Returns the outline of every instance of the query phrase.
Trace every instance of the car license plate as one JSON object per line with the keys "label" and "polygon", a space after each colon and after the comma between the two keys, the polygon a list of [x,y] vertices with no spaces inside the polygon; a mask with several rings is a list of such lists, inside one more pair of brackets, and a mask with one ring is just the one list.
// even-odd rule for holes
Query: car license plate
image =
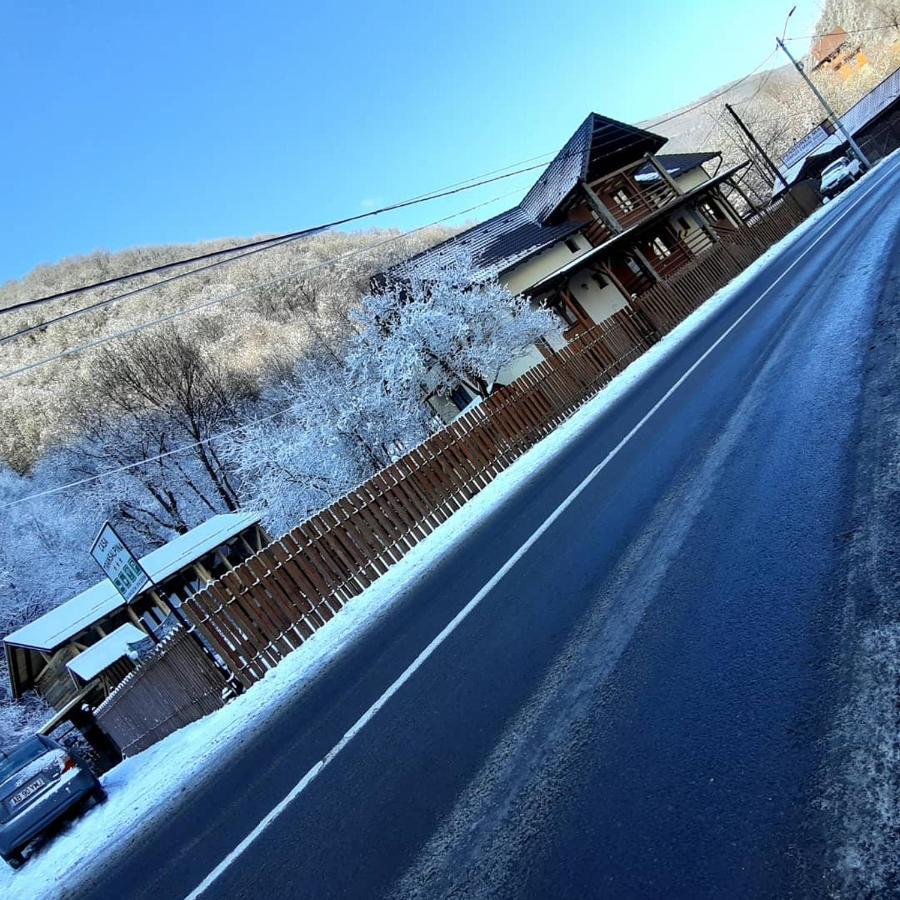
{"label": "car license plate", "polygon": [[42,776],[36,778],[10,797],[9,802],[9,808],[11,811],[20,806],[36,793],[42,789],[47,783],[46,779]]}

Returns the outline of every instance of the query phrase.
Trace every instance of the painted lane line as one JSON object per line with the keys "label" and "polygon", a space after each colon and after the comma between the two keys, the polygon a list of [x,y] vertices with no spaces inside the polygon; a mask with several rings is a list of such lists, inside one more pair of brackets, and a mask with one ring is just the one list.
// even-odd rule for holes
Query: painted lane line
{"label": "painted lane line", "polygon": [[351,727],[334,747],[304,775],[294,787],[257,825],[204,879],[184,900],[195,900],[211,886],[322,772],[411,678],[440,646],[542,537],[593,481],[656,413],[718,347],[768,295],[837,225],[887,178],[897,170],[895,165],[862,194],[815,238],[800,254],[679,378],[603,459],[588,474],[464,607],[453,618],[375,702]]}

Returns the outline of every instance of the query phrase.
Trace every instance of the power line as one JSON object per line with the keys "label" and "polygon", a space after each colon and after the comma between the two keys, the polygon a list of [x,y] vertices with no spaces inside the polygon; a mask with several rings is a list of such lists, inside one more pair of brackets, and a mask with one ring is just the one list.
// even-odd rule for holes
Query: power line
{"label": "power line", "polygon": [[[442,198],[542,168],[547,163],[541,162],[508,172],[504,170],[553,155],[550,151],[453,184],[449,186],[373,210],[303,229],[221,249],[166,263],[89,284],[20,302],[0,309],[0,315],[23,310],[103,287],[190,264],[233,254],[229,259],[222,260],[219,264],[226,264],[245,255],[242,251],[267,249],[330,229],[421,203]],[[713,100],[742,83],[754,74],[768,61],[768,56],[750,73],[716,94],[658,120],[649,123],[649,127],[656,127],[674,120]],[[27,333],[68,317],[68,314],[22,331]],[[86,311],[116,301],[120,297],[82,308]],[[184,277],[212,267],[205,266],[178,276]],[[122,296],[131,296],[139,291],[134,291]],[[162,284],[174,279],[167,279],[157,283]],[[14,333],[6,338],[20,336]]]}
{"label": "power line", "polygon": [[[52,325],[125,300],[131,299],[165,284],[226,264],[250,255],[292,242],[299,238],[295,233],[285,237],[275,238],[263,245],[255,246],[225,260],[219,260],[186,272],[182,272],[143,286],[67,312],[28,326],[0,337],[0,345],[35,332],[43,330]],[[544,167],[545,162],[492,178],[488,178],[473,184],[462,182],[458,183],[468,186],[445,192],[443,196],[491,183],[496,181]],[[614,138],[594,145],[593,151],[615,143],[619,150],[640,143],[640,138],[622,145],[618,143],[618,139]],[[567,154],[557,155],[556,159],[564,159],[576,155],[581,155],[583,151],[579,149]],[[328,229],[331,225],[323,225],[314,230],[320,232]],[[610,124],[603,129],[615,129],[616,125]],[[314,231],[309,230],[300,236],[307,236]],[[10,311],[21,307],[9,307],[6,311]],[[231,248],[230,252],[234,252],[237,248]],[[121,276],[123,280],[130,276]]]}
{"label": "power line", "polygon": [[741,78],[709,96],[665,118],[655,121],[648,121],[647,128],[655,128],[672,120],[693,111],[698,108],[714,100],[735,89],[754,75],[774,56],[777,50],[773,50],[770,54],[765,57],[753,70]]}
{"label": "power line", "polygon": [[[299,239],[337,227],[428,201],[442,198],[540,168],[545,164],[539,163],[531,166],[470,183],[472,179],[453,186],[373,210],[310,227],[302,230],[279,235],[155,266],[136,272],[123,275],[38,298],[23,301],[0,309],[0,314],[8,314],[68,297],[90,290],[111,285],[143,276],[249,249],[267,249],[271,246]],[[224,264],[232,260],[224,260],[219,264]],[[188,272],[180,278],[194,273]]]}
{"label": "power line", "polygon": [[[181,309],[133,327],[121,330],[30,363],[0,373],[0,380],[5,380],[50,363],[97,347],[110,341],[131,336],[153,326],[164,323],[199,310],[223,303],[256,289],[316,270],[324,266],[362,253],[399,239],[404,236],[482,208],[517,192],[513,191],[438,220],[427,225],[379,243],[372,248],[363,248],[297,272],[292,272],[234,292],[228,295]],[[55,322],[88,312],[94,309],[135,295],[159,285],[193,273],[180,274],[151,285],[76,310],[0,338],[1,343],[45,327]],[[677,118],[731,90],[750,77],[764,65],[772,54],[768,55],[754,70],[716,95],[707,98],[690,107],[679,111],[655,123],[654,127]],[[620,150],[642,142],[642,137],[622,144],[616,137],[592,146],[591,153],[613,144]],[[484,180],[471,187],[493,182],[520,173],[544,167],[543,163]],[[557,154],[555,160],[583,154],[580,148],[562,156]],[[602,130],[616,129],[616,123],[608,123]],[[271,248],[267,246],[253,249],[245,254]],[[280,243],[287,243],[294,238],[283,238]]]}
{"label": "power line", "polygon": [[288,406],[271,414],[254,419],[241,425],[188,444],[180,445],[168,451],[92,475],[21,497],[0,506],[1,511],[25,502],[57,494],[72,488],[97,481],[112,475],[144,466],[209,443],[213,441],[248,429],[263,422],[271,420],[289,411],[292,407]]}
{"label": "power line", "polygon": [[385,239],[369,247],[365,247],[331,258],[297,271],[286,273],[263,282],[240,289],[222,297],[217,297],[189,307],[185,307],[147,322],[101,337],[81,345],[77,345],[31,363],[0,373],[0,380],[4,380],[64,358],[95,348],[111,341],[131,336],[149,328],[197,311],[227,302],[254,290],[292,278],[299,277],[327,266],[374,250],[426,229],[477,210],[507,197],[516,192],[509,192],[414,229]]}
{"label": "power line", "polygon": [[[809,40],[815,38],[834,36],[841,33],[836,29],[831,31],[783,38],[786,41]],[[900,32],[900,25],[891,25],[879,26],[862,29],[851,30],[849,31],[844,30],[844,34],[851,35],[894,29]]]}

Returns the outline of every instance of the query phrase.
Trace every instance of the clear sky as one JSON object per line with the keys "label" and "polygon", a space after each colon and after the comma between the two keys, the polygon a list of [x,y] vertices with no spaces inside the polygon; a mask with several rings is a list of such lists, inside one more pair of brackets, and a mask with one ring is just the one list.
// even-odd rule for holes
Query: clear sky
{"label": "clear sky", "polygon": [[[0,150],[0,281],[23,275],[36,264],[94,250],[288,231],[415,195],[558,148],[590,110],[636,122],[687,103],[752,69],[769,53],[791,4],[788,0],[615,2],[456,0],[452,3],[360,2],[133,2],[90,0],[32,3],[4,0],[4,52],[0,61],[4,124]],[[377,224],[409,228],[432,221],[505,192],[526,189],[534,174],[382,217]],[[815,1],[799,2],[788,34],[809,34],[819,11]],[[483,218],[497,206],[464,217]]]}

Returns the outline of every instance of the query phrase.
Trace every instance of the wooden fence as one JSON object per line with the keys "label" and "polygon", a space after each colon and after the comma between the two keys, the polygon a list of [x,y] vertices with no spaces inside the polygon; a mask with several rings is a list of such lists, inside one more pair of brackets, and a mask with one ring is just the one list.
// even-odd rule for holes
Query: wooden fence
{"label": "wooden fence", "polygon": [[97,711],[98,720],[125,753],[137,751],[221,704],[222,679],[211,657],[245,688],[253,684],[504,470],[562,422],[635,359],[798,223],[801,215],[783,204],[742,230],[724,232],[708,250],[613,316],[579,334],[563,349],[496,393],[362,484],[192,596],[180,608],[194,635],[183,631],[148,664],[142,665]]}
{"label": "wooden fence", "polygon": [[183,726],[223,706],[227,677],[202,648],[194,636],[178,628],[152,650],[95,711],[95,719],[102,730],[109,736],[123,756],[133,755]]}
{"label": "wooden fence", "polygon": [[183,614],[243,686],[254,683],[491,481],[510,464],[538,442],[651,345],[798,223],[801,216],[783,204],[749,227],[724,236],[703,255],[637,299],[633,305],[579,335],[559,353],[535,367],[312,518],[276,540],[235,569],[195,594],[182,607]]}

